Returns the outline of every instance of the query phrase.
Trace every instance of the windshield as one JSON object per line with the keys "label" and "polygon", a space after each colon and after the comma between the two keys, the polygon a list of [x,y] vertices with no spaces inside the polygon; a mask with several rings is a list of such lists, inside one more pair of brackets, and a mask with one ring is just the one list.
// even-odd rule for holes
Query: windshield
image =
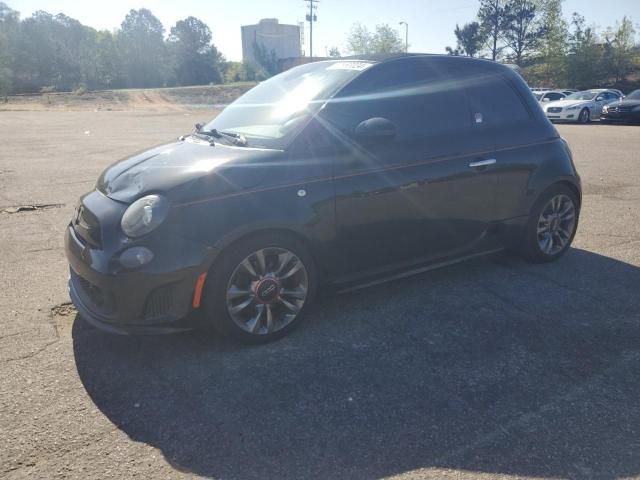
{"label": "windshield", "polygon": [[292,138],[305,126],[309,118],[332,96],[342,87],[361,72],[373,64],[359,61],[334,61],[307,64],[287,71],[259,84],[228,106],[213,120],[204,126],[204,130],[215,130],[239,134],[246,138],[248,146],[253,147],[275,149],[284,149]]}
{"label": "windshield", "polygon": [[625,98],[628,99],[640,100],[640,89],[632,92]]}
{"label": "windshield", "polygon": [[593,91],[584,91],[580,92],[577,92],[570,95],[565,98],[567,100],[592,100],[601,92]]}

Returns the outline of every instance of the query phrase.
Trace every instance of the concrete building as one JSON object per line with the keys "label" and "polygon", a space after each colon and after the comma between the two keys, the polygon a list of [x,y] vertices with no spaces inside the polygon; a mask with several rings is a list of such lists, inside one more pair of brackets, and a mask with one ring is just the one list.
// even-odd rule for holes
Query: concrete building
{"label": "concrete building", "polygon": [[296,58],[301,56],[301,31],[299,25],[293,25],[279,24],[278,19],[262,19],[257,25],[247,25],[241,27],[242,38],[243,60],[253,64],[256,63],[254,48],[254,44],[258,43],[265,47],[267,52],[274,52],[277,60],[289,58]]}

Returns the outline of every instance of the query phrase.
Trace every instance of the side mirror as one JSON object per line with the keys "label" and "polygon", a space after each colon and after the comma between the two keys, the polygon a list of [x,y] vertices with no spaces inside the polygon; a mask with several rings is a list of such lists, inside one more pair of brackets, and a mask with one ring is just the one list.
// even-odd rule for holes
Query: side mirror
{"label": "side mirror", "polygon": [[388,141],[394,138],[397,133],[397,128],[390,120],[380,117],[373,117],[362,122],[355,128],[355,137],[365,142],[380,141]]}
{"label": "side mirror", "polygon": [[543,98],[542,102],[545,103],[545,102],[549,102],[552,100],[548,97],[544,97],[546,98]]}
{"label": "side mirror", "polygon": [[596,98],[596,102],[599,102],[604,101],[604,97],[600,97],[600,96]]}

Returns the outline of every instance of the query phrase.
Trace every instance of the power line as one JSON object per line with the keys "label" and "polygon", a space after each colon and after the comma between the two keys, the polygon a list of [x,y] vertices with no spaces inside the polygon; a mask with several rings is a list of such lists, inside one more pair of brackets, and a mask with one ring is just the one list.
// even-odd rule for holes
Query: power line
{"label": "power line", "polygon": [[317,5],[320,0],[304,0],[309,6],[309,12],[306,16],[306,19],[309,23],[310,32],[309,36],[310,44],[310,57],[313,58],[313,24],[317,19],[317,14],[313,12],[317,11]]}

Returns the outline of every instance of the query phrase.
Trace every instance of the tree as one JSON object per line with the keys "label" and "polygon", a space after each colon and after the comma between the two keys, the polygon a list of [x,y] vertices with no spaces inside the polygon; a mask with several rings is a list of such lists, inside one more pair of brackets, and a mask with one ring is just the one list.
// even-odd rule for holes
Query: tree
{"label": "tree", "polygon": [[604,37],[607,62],[611,72],[614,74],[616,83],[620,82],[630,73],[634,66],[634,62],[635,32],[632,21],[625,15],[621,22],[617,24],[615,29],[608,29],[605,33]]}
{"label": "tree", "polygon": [[338,47],[334,46],[329,49],[329,57],[333,58],[337,58],[341,57],[340,51],[339,51]]}
{"label": "tree", "polygon": [[507,13],[505,4],[505,0],[480,0],[480,6],[478,14],[478,21],[482,27],[483,35],[485,39],[485,47],[488,48],[492,60],[497,60],[504,47],[502,44]]}
{"label": "tree", "polygon": [[562,4],[564,0],[538,0],[538,9],[542,12],[540,21],[543,28],[539,40],[538,45],[541,58],[544,65],[544,83],[547,84],[553,83],[551,78],[555,78],[556,83],[566,81],[566,71],[567,63],[566,58],[568,43],[568,26],[562,14]]}
{"label": "tree", "polygon": [[209,27],[200,20],[194,17],[188,17],[187,19],[178,21],[171,29],[168,41],[173,59],[175,80],[178,85],[195,85],[220,82],[222,78],[220,69],[221,57],[216,48],[211,43],[212,36]]}
{"label": "tree", "polygon": [[258,79],[265,79],[277,74],[279,71],[279,67],[277,57],[274,49],[268,50],[266,46],[259,42],[254,41],[253,47],[254,53],[254,57],[257,63],[258,69],[256,73]]}
{"label": "tree", "polygon": [[602,55],[602,51],[596,43],[596,35],[593,29],[585,25],[585,18],[577,13],[574,13],[572,17],[572,30],[568,38],[569,49],[566,61],[567,81],[571,85],[581,89],[592,87],[597,84],[600,75],[598,71],[601,63]]}
{"label": "tree", "polygon": [[454,31],[458,45],[454,51],[449,47],[447,47],[449,53],[455,55],[460,54],[475,57],[480,51],[485,41],[485,37],[481,27],[478,22],[465,23],[461,29],[457,23]]}
{"label": "tree", "polygon": [[378,53],[396,53],[405,51],[405,45],[403,41],[396,30],[392,29],[388,24],[380,24],[375,27],[375,32],[371,33],[366,26],[364,26],[359,23],[354,23],[347,38],[347,48],[349,52],[355,55],[364,55]]}
{"label": "tree", "polygon": [[88,82],[90,88],[117,88],[122,87],[126,84],[125,67],[125,63],[116,38],[110,31],[101,31],[96,33],[96,41],[93,64],[91,71],[93,77]]}
{"label": "tree", "polygon": [[354,55],[364,55],[372,53],[372,35],[368,28],[359,23],[354,23],[351,28],[351,30],[347,38],[347,50]]}
{"label": "tree", "polygon": [[505,7],[504,30],[504,37],[506,45],[512,50],[515,62],[518,66],[522,66],[523,59],[528,54],[534,52],[537,48],[540,38],[544,31],[544,26],[538,22],[538,11],[535,3],[531,0],[509,0]]}
{"label": "tree", "polygon": [[11,9],[4,3],[0,1],[0,96],[5,96],[13,89],[14,75],[15,50],[19,26],[19,15],[17,11]]}
{"label": "tree", "polygon": [[120,47],[125,59],[125,67],[128,86],[143,87],[160,86],[164,84],[167,74],[167,54],[164,41],[164,28],[159,20],[148,10],[143,8],[139,10],[132,9],[126,16],[118,36]]}
{"label": "tree", "polygon": [[389,26],[388,24],[378,24],[376,27],[372,40],[372,51],[375,53],[396,53],[405,51],[405,42],[400,37],[397,31]]}

